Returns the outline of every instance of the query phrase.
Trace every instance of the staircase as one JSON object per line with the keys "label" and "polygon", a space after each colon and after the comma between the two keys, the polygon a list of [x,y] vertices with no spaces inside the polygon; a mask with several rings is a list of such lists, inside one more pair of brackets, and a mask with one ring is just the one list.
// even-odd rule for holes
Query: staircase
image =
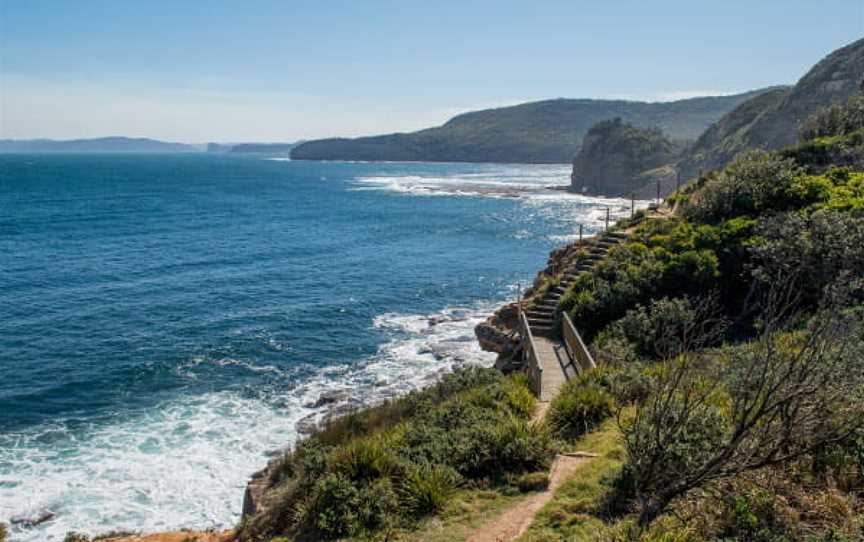
{"label": "staircase", "polygon": [[590,271],[596,263],[604,258],[610,249],[626,239],[627,234],[619,232],[607,232],[595,238],[588,239],[584,243],[584,248],[588,249],[588,256],[576,258],[562,272],[560,283],[555,287],[548,290],[541,299],[525,312],[530,329],[534,335],[544,337],[552,337],[556,335],[557,328],[556,324],[558,305],[560,299],[581,271]]}

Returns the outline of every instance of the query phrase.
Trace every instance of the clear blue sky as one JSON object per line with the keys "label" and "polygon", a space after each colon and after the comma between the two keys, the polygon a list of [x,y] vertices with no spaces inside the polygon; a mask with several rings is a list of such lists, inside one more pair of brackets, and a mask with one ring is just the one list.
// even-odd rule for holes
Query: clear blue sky
{"label": "clear blue sky", "polygon": [[711,93],[725,93],[795,81],[825,54],[864,35],[864,0],[604,1],[416,1],[332,0],[302,1],[154,0],[90,1],[0,0],[0,137],[90,137],[119,134],[185,141],[278,140],[410,130],[442,123],[455,112],[554,97],[607,97],[657,100]]}

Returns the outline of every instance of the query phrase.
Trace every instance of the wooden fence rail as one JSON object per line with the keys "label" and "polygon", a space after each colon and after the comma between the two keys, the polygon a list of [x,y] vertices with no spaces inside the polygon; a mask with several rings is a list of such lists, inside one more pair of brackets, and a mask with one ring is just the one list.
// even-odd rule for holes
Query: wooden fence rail
{"label": "wooden fence rail", "polygon": [[532,390],[538,398],[541,396],[542,386],[542,369],[537,354],[535,342],[526,316],[520,307],[519,311],[520,333],[523,340],[523,346],[527,362],[527,372],[532,386]]}
{"label": "wooden fence rail", "polygon": [[592,355],[588,350],[568,314],[563,312],[563,320],[562,327],[564,342],[570,356],[579,372],[586,370],[595,368],[596,365]]}

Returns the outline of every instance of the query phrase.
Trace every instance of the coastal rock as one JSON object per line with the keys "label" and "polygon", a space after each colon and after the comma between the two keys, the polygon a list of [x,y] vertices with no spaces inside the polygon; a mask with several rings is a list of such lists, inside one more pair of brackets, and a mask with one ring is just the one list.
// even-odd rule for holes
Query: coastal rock
{"label": "coastal rock", "polygon": [[676,161],[684,147],[670,140],[658,129],[645,129],[635,127],[617,118],[598,123],[589,130],[584,139],[581,150],[574,161],[571,182],[572,191],[589,194],[622,197],[653,190],[656,196],[656,183],[667,184],[670,177],[674,187],[675,172],[670,164]]}
{"label": "coastal rock", "polygon": [[47,510],[39,512],[36,515],[27,517],[25,516],[14,517],[10,519],[10,524],[20,526],[24,528],[32,528],[55,518],[56,514]]}
{"label": "coastal rock", "polygon": [[516,330],[518,326],[518,307],[514,302],[495,312],[485,321],[475,327],[475,334],[483,350],[504,355],[512,354],[518,346],[518,340]]}
{"label": "coastal rock", "polygon": [[271,460],[266,468],[253,474],[247,484],[244,494],[242,509],[242,517],[254,515],[260,508],[261,500],[267,488],[271,473],[277,463]]}
{"label": "coastal rock", "polygon": [[350,392],[346,390],[332,390],[321,393],[316,401],[303,405],[308,408],[317,408],[339,402],[348,400],[350,397]]}

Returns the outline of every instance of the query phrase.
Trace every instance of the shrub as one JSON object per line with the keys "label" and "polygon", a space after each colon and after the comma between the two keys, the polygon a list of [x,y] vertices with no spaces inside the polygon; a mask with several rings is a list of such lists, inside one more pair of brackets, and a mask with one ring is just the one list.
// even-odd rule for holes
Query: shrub
{"label": "shrub", "polygon": [[0,522],[0,542],[7,542],[8,532],[8,528],[6,524],[2,522]]}
{"label": "shrub", "polygon": [[366,482],[384,477],[390,477],[397,471],[398,463],[396,458],[384,445],[380,438],[371,437],[350,442],[332,453],[330,460],[330,467],[333,472],[342,474],[354,482]]}
{"label": "shrub", "polygon": [[[712,326],[712,339],[718,339],[723,335],[723,321],[710,317],[713,310],[710,300],[701,302],[698,307],[690,298],[681,298],[675,299],[663,298],[651,302],[649,306],[640,305],[628,311],[625,316],[612,324],[606,333],[610,337],[622,337],[633,345],[636,353],[643,358],[660,359],[673,357],[688,347],[708,345],[689,345],[688,341],[697,340],[694,330],[706,326]],[[704,342],[704,336],[698,339]]]}
{"label": "shrub", "polygon": [[312,526],[324,537],[333,538],[350,534],[356,531],[358,524],[358,511],[360,503],[360,492],[348,478],[341,474],[328,474],[319,480],[316,485],[310,501],[301,513],[306,518],[306,523]]}
{"label": "shrub", "polygon": [[550,482],[548,473],[544,472],[535,472],[531,473],[526,473],[515,479],[515,484],[521,492],[542,491],[547,489]]}
{"label": "shrub", "polygon": [[401,484],[400,495],[408,511],[416,516],[422,516],[439,511],[455,489],[459,480],[459,475],[451,468],[439,465],[424,465],[408,472]]}
{"label": "shrub", "polygon": [[802,140],[808,140],[825,137],[848,135],[864,127],[864,94],[853,95],[845,104],[836,104],[821,109],[804,122],[800,130],[800,136]]}
{"label": "shrub", "polygon": [[755,542],[775,542],[776,522],[774,504],[774,495],[764,490],[754,490],[745,494],[728,496],[725,505],[726,525],[720,536],[727,537],[734,537]]}
{"label": "shrub", "polygon": [[75,532],[68,532],[64,538],[64,542],[90,542],[90,538],[86,535]]}
{"label": "shrub", "polygon": [[791,159],[761,151],[750,151],[741,154],[721,171],[711,174],[700,189],[683,208],[684,214],[690,220],[707,223],[717,223],[739,216],[758,216],[765,212],[789,209],[791,202],[785,198],[794,181],[803,174],[803,170]]}
{"label": "shrub", "polygon": [[522,418],[529,418],[535,410],[537,401],[529,386],[527,375],[520,373],[507,378],[503,384],[504,399],[507,407],[515,416]]}
{"label": "shrub", "polygon": [[553,400],[547,415],[547,420],[553,432],[559,437],[569,439],[577,437],[591,430],[613,414],[615,407],[615,401],[611,394],[599,385],[587,385],[579,380],[568,382]]}

